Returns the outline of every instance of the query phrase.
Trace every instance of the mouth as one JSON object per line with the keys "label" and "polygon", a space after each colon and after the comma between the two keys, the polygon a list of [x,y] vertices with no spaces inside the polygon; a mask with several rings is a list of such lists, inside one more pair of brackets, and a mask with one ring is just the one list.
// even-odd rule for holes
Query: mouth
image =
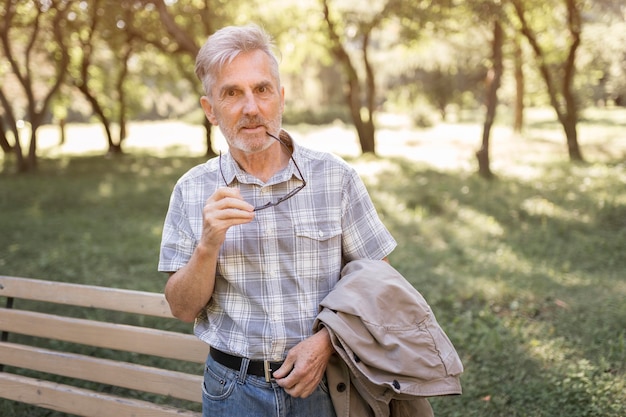
{"label": "mouth", "polygon": [[265,132],[267,131],[266,127],[263,125],[244,125],[239,128],[239,131],[245,135],[252,135],[256,137],[260,135],[261,135],[265,136]]}
{"label": "mouth", "polygon": [[250,133],[259,131],[263,130],[267,130],[265,125],[260,118],[245,118],[240,121],[239,126],[239,130],[246,132],[250,132]]}

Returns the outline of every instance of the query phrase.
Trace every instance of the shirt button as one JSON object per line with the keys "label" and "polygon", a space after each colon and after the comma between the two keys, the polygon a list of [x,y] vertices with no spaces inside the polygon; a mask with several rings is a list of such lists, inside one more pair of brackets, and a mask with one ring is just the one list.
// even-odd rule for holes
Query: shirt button
{"label": "shirt button", "polygon": [[321,230],[318,231],[318,235],[321,239],[324,235],[324,232]]}
{"label": "shirt button", "polygon": [[343,392],[346,390],[346,384],[342,382],[342,383],[337,384],[336,388],[338,392],[342,393]]}

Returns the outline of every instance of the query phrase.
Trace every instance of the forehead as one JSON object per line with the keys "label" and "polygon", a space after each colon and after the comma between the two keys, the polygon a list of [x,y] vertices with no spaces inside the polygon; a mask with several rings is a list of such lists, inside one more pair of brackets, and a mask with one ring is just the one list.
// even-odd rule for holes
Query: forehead
{"label": "forehead", "polygon": [[225,84],[242,86],[258,84],[260,82],[270,82],[277,83],[272,70],[272,60],[268,55],[258,50],[238,54],[231,62],[224,64],[216,79],[216,88],[221,89]]}

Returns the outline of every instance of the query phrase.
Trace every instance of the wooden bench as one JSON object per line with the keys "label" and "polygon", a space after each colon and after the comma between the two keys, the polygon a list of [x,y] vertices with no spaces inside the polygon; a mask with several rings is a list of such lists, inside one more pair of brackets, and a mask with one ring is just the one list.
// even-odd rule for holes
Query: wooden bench
{"label": "wooden bench", "polygon": [[182,327],[173,318],[162,294],[23,278],[0,276],[0,297],[6,297],[6,307],[0,309],[0,330],[2,334],[0,346],[0,397],[66,413],[89,417],[131,417],[200,416],[202,370],[209,348],[191,334],[145,326],[145,322],[154,322],[160,327]]}

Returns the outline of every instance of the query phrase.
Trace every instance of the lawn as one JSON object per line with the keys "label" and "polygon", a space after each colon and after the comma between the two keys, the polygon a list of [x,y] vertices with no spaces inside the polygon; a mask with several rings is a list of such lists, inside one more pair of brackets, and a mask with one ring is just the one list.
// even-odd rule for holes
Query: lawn
{"label": "lawn", "polygon": [[[586,164],[570,164],[561,131],[550,113],[534,112],[523,135],[513,135],[506,127],[497,126],[491,148],[495,181],[478,178],[473,154],[479,143],[480,125],[468,122],[442,124],[426,130],[415,130],[396,118],[384,119],[378,138],[378,157],[359,156],[353,131],[344,125],[288,127],[301,143],[341,154],[360,171],[383,219],[400,244],[390,260],[426,298],[464,361],[463,396],[432,399],[437,416],[626,416],[626,111],[588,111],[578,131]],[[166,277],[156,272],[161,227],[172,185],[186,169],[203,161],[201,131],[183,124],[133,124],[124,157],[102,158],[104,142],[96,126],[73,126],[65,146],[57,146],[53,127],[43,131],[40,171],[19,177],[10,172],[10,160],[0,166],[0,274],[154,291],[162,290]],[[22,407],[0,400],[0,416],[59,416],[48,411]]]}

